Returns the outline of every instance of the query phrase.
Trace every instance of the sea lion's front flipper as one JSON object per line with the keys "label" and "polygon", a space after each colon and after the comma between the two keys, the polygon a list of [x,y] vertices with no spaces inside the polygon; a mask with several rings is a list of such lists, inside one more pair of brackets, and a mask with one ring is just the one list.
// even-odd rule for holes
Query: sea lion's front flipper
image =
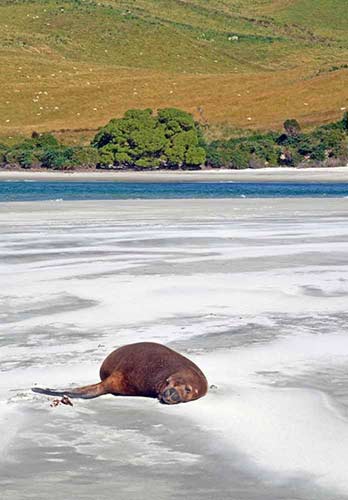
{"label": "sea lion's front flipper", "polygon": [[33,387],[32,391],[36,393],[49,395],[54,396],[66,396],[70,398],[75,398],[90,399],[98,397],[109,392],[105,386],[104,381],[99,383],[73,389],[61,389],[59,390],[47,388]]}

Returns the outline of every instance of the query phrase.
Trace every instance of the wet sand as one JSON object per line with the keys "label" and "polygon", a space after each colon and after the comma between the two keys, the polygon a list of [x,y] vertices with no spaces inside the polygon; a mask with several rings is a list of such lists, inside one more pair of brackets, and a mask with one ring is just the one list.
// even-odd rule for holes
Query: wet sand
{"label": "wet sand", "polygon": [[348,169],[346,165],[341,167],[327,168],[310,168],[306,169],[286,168],[268,168],[253,170],[249,169],[241,170],[235,170],[219,169],[213,170],[168,172],[168,171],[149,172],[119,171],[110,172],[106,171],[84,172],[62,172],[48,171],[40,172],[36,171],[32,172],[28,171],[0,171],[0,181],[22,180],[53,181],[69,180],[70,181],[103,181],[126,182],[231,182],[342,182],[348,182]]}
{"label": "wet sand", "polygon": [[[336,500],[348,498],[346,466],[348,458],[348,340],[346,335],[348,286],[348,199],[237,199],[228,200],[184,200],[0,203],[0,424],[3,431],[0,438],[0,487],[4,500],[79,498],[105,500],[116,494],[120,500],[141,500],[145,494],[152,498],[203,500],[237,498],[243,500]],[[31,385],[65,386],[97,382],[100,362],[115,347],[140,340],[160,341],[190,356],[203,369],[213,387],[204,399],[190,404],[166,407],[151,399],[104,397],[89,401],[75,400],[73,407],[50,408],[52,398],[30,393]]]}

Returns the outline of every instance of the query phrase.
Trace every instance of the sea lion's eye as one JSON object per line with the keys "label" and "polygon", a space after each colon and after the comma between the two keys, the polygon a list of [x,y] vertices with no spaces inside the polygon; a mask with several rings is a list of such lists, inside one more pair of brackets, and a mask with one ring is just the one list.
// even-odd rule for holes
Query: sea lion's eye
{"label": "sea lion's eye", "polygon": [[187,393],[190,393],[191,392],[191,388],[186,386],[185,388],[185,392]]}

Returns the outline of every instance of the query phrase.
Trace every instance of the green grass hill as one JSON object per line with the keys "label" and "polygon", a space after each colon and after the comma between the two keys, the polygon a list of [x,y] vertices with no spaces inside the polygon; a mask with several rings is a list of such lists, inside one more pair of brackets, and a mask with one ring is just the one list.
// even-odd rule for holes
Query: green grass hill
{"label": "green grass hill", "polygon": [[28,134],[34,131],[66,130],[63,135],[70,141],[92,136],[97,128],[131,108],[149,108],[178,107],[190,112],[203,123],[209,123],[209,134],[216,137],[231,134],[237,129],[280,129],[285,118],[295,118],[305,127],[336,120],[348,106],[348,11],[344,0],[179,0],[0,0],[0,137],[5,140],[19,134]]}

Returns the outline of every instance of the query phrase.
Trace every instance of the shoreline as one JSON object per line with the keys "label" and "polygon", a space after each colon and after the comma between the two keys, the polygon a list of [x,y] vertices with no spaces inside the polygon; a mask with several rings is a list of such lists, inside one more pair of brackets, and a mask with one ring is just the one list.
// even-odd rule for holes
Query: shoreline
{"label": "shoreline", "polygon": [[211,182],[339,182],[344,183],[348,182],[348,166],[339,167],[298,169],[282,167],[274,168],[235,170],[222,169],[189,171],[124,171],[75,171],[71,172],[45,171],[0,171],[0,181],[54,181],[101,182]]}

